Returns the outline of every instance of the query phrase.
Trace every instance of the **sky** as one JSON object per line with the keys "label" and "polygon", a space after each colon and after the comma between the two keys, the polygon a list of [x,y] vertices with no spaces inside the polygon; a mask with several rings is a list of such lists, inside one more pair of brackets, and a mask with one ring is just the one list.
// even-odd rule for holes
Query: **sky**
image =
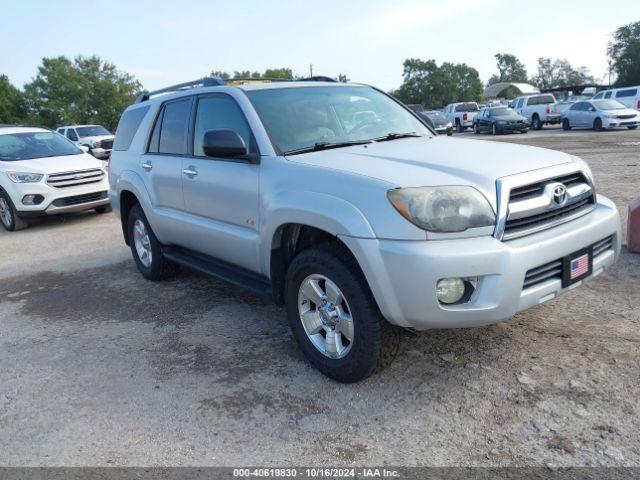
{"label": "sky", "polygon": [[104,0],[99,2],[90,0],[0,0],[0,74],[6,74],[15,86],[21,87],[35,76],[42,57],[60,56],[97,55],[136,77],[149,90],[202,77],[214,70],[232,71],[239,70],[263,71],[268,68],[289,67],[297,74],[307,75],[312,64],[314,74],[336,77],[341,72],[353,81],[371,84],[386,90],[398,87],[402,81],[402,64],[406,57],[465,63],[479,71],[484,82],[496,71],[494,53],[513,53],[524,62],[530,75],[535,74],[537,57],[567,58],[574,67],[586,65],[597,80],[606,82],[608,71],[606,49],[611,33],[621,26],[640,19],[640,0],[610,0],[604,3],[591,0],[422,0],[263,1],[215,0]]}

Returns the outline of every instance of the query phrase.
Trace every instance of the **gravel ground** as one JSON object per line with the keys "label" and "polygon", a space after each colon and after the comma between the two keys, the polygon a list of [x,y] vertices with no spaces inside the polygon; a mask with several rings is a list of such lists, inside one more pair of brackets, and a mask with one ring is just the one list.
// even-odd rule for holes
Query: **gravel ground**
{"label": "gravel ground", "polygon": [[[45,221],[15,235],[0,232],[0,251],[4,252],[0,277],[0,465],[354,465],[619,465],[640,466],[639,356],[640,296],[640,256],[624,252],[616,266],[590,283],[552,301],[490,327],[459,330],[435,330],[404,338],[401,354],[387,370],[357,385],[339,385],[313,370],[297,349],[284,319],[284,311],[226,284],[187,271],[164,283],[148,283],[136,271],[114,215],[83,214]],[[640,132],[564,132],[554,129],[496,139],[558,149],[582,156],[592,166],[600,192],[612,198],[626,218],[626,204],[640,193]]]}

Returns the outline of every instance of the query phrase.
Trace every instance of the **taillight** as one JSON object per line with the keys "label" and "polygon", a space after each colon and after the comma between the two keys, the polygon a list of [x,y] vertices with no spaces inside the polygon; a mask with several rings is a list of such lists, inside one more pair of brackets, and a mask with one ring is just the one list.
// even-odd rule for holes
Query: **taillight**
{"label": "taillight", "polygon": [[546,109],[546,113],[549,114],[551,113],[551,108],[550,104],[547,104]]}
{"label": "taillight", "polygon": [[468,117],[467,113],[464,113],[463,116],[463,121],[467,121]]}
{"label": "taillight", "polygon": [[637,109],[640,110],[640,100],[638,100],[637,105]]}

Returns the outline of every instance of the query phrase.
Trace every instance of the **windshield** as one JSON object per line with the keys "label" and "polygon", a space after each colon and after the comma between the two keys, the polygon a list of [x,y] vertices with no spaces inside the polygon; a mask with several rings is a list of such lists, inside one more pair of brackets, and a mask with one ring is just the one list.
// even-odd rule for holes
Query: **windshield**
{"label": "windshield", "polygon": [[516,115],[515,111],[510,108],[505,107],[501,107],[499,108],[491,108],[490,112],[492,116],[501,116]]}
{"label": "windshield", "polygon": [[425,114],[429,117],[434,121],[447,121],[445,116],[440,112],[436,111],[429,111]]}
{"label": "windshield", "polygon": [[623,104],[616,100],[593,100],[591,103],[593,104],[601,110],[613,110],[626,109],[627,107]]}
{"label": "windshield", "polygon": [[401,134],[413,132],[418,135],[431,135],[429,129],[404,108],[388,96],[370,87],[346,86],[334,87],[307,87],[270,89],[247,91],[246,93],[253,104],[275,147],[282,153],[286,153],[324,143],[358,142],[384,137],[390,134]]}
{"label": "windshield", "polygon": [[455,109],[456,112],[474,112],[479,110],[478,104],[474,103],[463,103],[456,106]]}
{"label": "windshield", "polygon": [[84,152],[58,133],[50,132],[30,132],[28,133],[20,133],[0,135],[0,161],[16,161],[47,157],[71,155],[76,155]]}
{"label": "windshield", "polygon": [[108,130],[101,126],[87,126],[85,127],[77,127],[76,130],[80,137],[97,136],[112,135]]}

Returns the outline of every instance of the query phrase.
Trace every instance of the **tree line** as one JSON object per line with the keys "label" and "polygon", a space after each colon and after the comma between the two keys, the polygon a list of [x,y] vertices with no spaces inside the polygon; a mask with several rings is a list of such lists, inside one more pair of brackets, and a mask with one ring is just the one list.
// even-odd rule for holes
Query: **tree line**
{"label": "tree line", "polygon": [[[141,83],[132,75],[118,70],[116,66],[96,56],[69,58],[60,56],[43,59],[36,76],[21,89],[11,84],[7,76],[0,73],[0,124],[29,124],[53,128],[65,124],[101,124],[111,130],[115,129],[121,113],[143,90]],[[418,103],[435,108],[457,101],[481,101],[484,86],[476,69],[465,64],[445,62],[439,65],[433,60],[410,58],[403,63],[403,81],[400,87],[390,93],[406,103]],[[523,63],[511,53],[499,53],[495,55],[497,71],[488,81],[488,85],[499,82],[521,82],[530,83],[540,88],[558,87],[595,82],[586,67],[574,67],[565,59],[538,58],[536,73],[530,77]],[[640,22],[634,22],[620,28],[613,33],[607,51],[612,72],[616,75],[615,86],[640,85]],[[290,68],[271,68],[263,72],[247,70],[229,72],[212,70],[211,74],[227,80],[232,78],[267,79],[300,79]],[[515,96],[515,91],[505,91],[505,97]],[[343,73],[337,79],[344,82],[349,80]]]}

